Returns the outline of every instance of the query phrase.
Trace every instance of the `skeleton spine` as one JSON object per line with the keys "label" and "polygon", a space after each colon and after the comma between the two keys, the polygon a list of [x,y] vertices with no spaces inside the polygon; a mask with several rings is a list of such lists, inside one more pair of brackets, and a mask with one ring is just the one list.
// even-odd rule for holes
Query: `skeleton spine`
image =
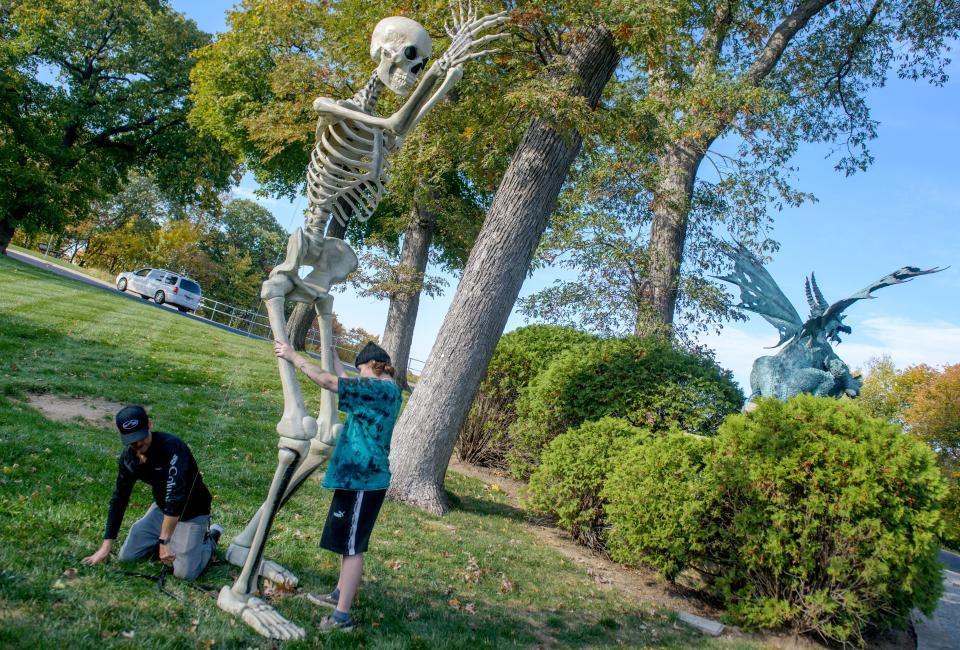
{"label": "skeleton spine", "polygon": [[[355,149],[336,134],[331,126],[327,126],[318,133],[307,170],[307,183],[308,207],[304,231],[310,237],[322,237],[328,220],[332,216],[344,224],[355,209],[371,214],[384,191],[379,177],[373,184],[367,186],[366,191],[372,191],[373,196],[366,197],[362,189],[349,184],[346,188],[340,187],[342,183],[356,177],[365,170],[346,167],[343,162],[336,161],[345,150]],[[384,87],[375,71],[366,84],[351,98],[350,103],[367,114],[372,115]],[[362,137],[353,127],[353,135]]]}

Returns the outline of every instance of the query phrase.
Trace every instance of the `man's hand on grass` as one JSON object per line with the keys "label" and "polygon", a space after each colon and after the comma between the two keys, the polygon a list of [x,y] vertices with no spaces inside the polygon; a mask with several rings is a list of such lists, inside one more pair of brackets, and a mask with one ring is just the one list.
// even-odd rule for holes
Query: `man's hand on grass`
{"label": "man's hand on grass", "polygon": [[107,560],[109,558],[112,547],[112,540],[104,540],[99,549],[94,553],[86,557],[81,560],[82,564],[92,566]]}

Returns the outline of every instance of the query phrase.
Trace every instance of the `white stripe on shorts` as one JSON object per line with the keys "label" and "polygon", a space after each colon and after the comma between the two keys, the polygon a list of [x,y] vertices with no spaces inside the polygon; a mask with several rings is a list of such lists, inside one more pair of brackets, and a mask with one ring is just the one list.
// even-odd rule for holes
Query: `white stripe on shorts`
{"label": "white stripe on shorts", "polygon": [[348,542],[348,555],[355,555],[355,543],[362,500],[364,492],[362,491],[358,491],[352,515],[351,525]]}

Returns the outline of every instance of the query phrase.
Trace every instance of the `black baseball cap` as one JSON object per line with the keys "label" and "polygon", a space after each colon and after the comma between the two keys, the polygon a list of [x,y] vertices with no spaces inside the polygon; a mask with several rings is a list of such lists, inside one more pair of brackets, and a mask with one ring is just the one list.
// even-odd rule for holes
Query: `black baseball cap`
{"label": "black baseball cap", "polygon": [[120,410],[116,415],[116,425],[119,431],[122,442],[126,445],[145,439],[149,435],[148,424],[148,416],[144,408],[139,405],[129,405]]}
{"label": "black baseball cap", "polygon": [[360,365],[372,361],[378,361],[390,364],[391,360],[389,354],[381,347],[372,341],[369,341],[365,346],[357,355],[355,361],[355,367],[359,368]]}

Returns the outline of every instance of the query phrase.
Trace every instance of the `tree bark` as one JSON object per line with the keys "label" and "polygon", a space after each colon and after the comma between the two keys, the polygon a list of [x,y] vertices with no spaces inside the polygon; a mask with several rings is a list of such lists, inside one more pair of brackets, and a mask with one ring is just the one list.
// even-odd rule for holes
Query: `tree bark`
{"label": "tree bark", "polygon": [[[648,276],[642,290],[642,298],[650,312],[644,316],[653,320],[650,326],[654,327],[659,324],[672,325],[678,294],[678,283],[688,222],[688,217],[697,171],[707,149],[690,142],[671,143],[659,156],[659,179],[654,189],[652,207],[653,217],[650,236]],[[642,329],[638,322],[638,330]],[[653,332],[637,332],[643,334]]]}
{"label": "tree bark", "polygon": [[16,229],[14,224],[10,222],[5,218],[0,218],[0,255],[6,255],[7,248],[15,233]]}
{"label": "tree bark", "polygon": [[[643,316],[652,320],[649,328],[651,332],[663,325],[672,326],[678,294],[678,284],[691,202],[698,168],[714,139],[728,127],[733,118],[728,117],[712,124],[711,133],[700,141],[679,140],[669,144],[658,155],[660,176],[653,190],[649,277],[644,288],[644,300],[650,312]],[[756,87],[771,74],[791,41],[817,14],[837,0],[804,0],[771,33],[754,61],[741,77],[741,82]],[[720,52],[729,21],[729,11],[722,5],[717,8],[713,24],[704,34],[702,57],[694,72],[697,78],[709,76]]]}
{"label": "tree bark", "polygon": [[391,296],[383,338],[383,347],[391,357],[396,373],[396,382],[401,389],[410,390],[407,378],[408,363],[414,330],[416,323],[421,292],[420,283],[426,270],[436,219],[436,213],[415,201],[411,214],[411,219],[405,231],[399,264],[399,278],[404,289],[399,290]]}
{"label": "tree bark", "polygon": [[[533,119],[505,173],[467,263],[460,284],[416,388],[394,430],[391,458],[392,479],[389,496],[440,515],[449,508],[442,488],[446,468],[475,393],[508,318],[568,171],[583,143],[578,132],[560,133],[540,119]],[[578,80],[570,95],[584,97],[594,108],[619,59],[610,32],[602,26],[591,26],[575,32],[566,62]]]}
{"label": "tree bark", "polygon": [[[298,302],[294,306],[287,321],[287,335],[294,349],[300,351],[305,350],[306,339],[316,317],[316,312],[312,304]],[[346,225],[341,223],[335,218],[331,217],[324,236],[342,239],[346,232]]]}

